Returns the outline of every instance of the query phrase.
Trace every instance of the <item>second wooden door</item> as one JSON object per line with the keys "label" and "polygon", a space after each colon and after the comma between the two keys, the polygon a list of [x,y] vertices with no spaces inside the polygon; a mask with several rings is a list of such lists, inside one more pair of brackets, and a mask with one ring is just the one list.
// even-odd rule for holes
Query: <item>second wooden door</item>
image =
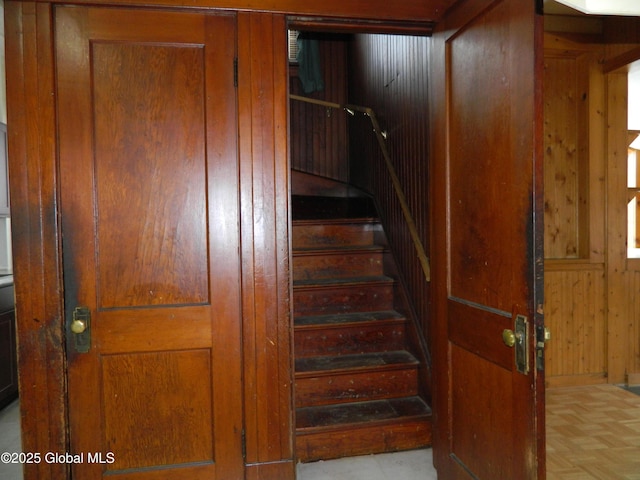
{"label": "second wooden door", "polygon": [[236,95],[234,86],[235,16],[110,8],[59,8],[55,12],[61,201],[71,449],[73,477],[89,480],[106,477],[117,479],[243,479],[240,282]]}

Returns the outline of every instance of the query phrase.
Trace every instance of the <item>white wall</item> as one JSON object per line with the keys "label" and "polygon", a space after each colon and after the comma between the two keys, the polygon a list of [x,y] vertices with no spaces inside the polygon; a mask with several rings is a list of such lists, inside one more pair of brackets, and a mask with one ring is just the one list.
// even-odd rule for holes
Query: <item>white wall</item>
{"label": "white wall", "polygon": [[[6,124],[7,120],[5,62],[5,45],[4,22],[4,1],[0,0],[0,122]],[[0,219],[0,273],[8,273],[12,271],[11,238],[10,220],[8,216]]]}
{"label": "white wall", "polygon": [[7,124],[6,92],[5,63],[5,46],[4,23],[4,4],[3,0],[0,0],[0,122]]}

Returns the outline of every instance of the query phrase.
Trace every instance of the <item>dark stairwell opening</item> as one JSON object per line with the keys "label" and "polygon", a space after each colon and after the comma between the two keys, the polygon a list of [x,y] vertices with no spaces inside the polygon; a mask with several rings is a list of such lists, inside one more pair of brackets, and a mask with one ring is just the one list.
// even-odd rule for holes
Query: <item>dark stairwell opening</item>
{"label": "dark stairwell opening", "polygon": [[316,100],[319,104],[290,99],[290,144],[292,175],[292,229],[296,432],[296,452],[300,462],[425,447],[431,442],[430,371],[428,340],[430,286],[379,145],[369,115],[350,115],[344,109],[328,107],[321,102],[367,106],[374,110],[385,136],[386,148],[419,239],[429,255],[428,144],[428,116],[427,83],[428,38],[400,35],[312,33],[302,36],[316,41],[314,58],[322,74],[322,88],[311,92],[299,78],[301,65],[290,64],[290,94]]}

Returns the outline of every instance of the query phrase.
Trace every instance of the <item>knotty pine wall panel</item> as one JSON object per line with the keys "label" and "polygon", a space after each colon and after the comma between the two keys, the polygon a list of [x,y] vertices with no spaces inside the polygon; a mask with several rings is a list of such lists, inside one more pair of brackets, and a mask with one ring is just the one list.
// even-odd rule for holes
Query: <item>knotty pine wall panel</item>
{"label": "knotty pine wall panel", "polygon": [[[428,38],[423,37],[357,34],[349,48],[349,102],[372,108],[378,118],[381,128],[387,132],[387,147],[412,213],[421,239],[429,256],[429,193],[428,90]],[[358,115],[350,120],[351,176],[353,183],[373,193],[380,207],[389,239],[425,332],[428,328],[429,285],[422,271],[379,147],[368,118]]]}
{"label": "knotty pine wall panel", "polygon": [[581,222],[584,218],[581,206],[587,202],[582,192],[586,190],[582,170],[588,167],[588,145],[585,128],[587,117],[586,113],[588,83],[580,64],[580,58],[545,56],[544,97],[544,128],[545,148],[544,167],[545,209],[544,213],[545,227],[544,247],[546,258],[579,258],[585,251],[579,247],[583,237],[580,230]]}
{"label": "knotty pine wall panel", "polygon": [[607,355],[606,301],[604,269],[602,265],[581,265],[573,268],[565,266],[547,267],[545,273],[545,323],[551,334],[551,340],[546,347],[546,378],[549,386],[575,384],[606,383]]}
{"label": "knotty pine wall panel", "polygon": [[605,248],[605,113],[604,79],[601,69],[602,49],[594,45],[574,43],[562,37],[547,34],[545,38],[544,114],[545,260],[545,323],[551,333],[551,340],[546,347],[546,379],[549,386],[592,384],[607,382],[607,302]]}
{"label": "knotty pine wall panel", "polygon": [[[545,257],[545,321],[553,335],[547,345],[546,372],[547,383],[552,386],[597,383],[640,383],[640,269],[640,260],[627,258],[627,165],[626,158],[628,142],[627,121],[627,82],[624,64],[640,56],[640,37],[636,30],[637,22],[611,18],[606,19],[603,44],[586,43],[556,35],[545,35],[545,120],[546,124],[545,179],[546,220]],[[571,182],[560,182],[564,174],[575,171],[580,199],[585,198],[584,207],[572,206],[576,186]],[[577,234],[578,256],[572,259],[564,246]],[[588,161],[571,158],[569,152],[579,153],[586,148]],[[563,148],[564,152],[555,163],[550,156]],[[549,221],[549,215],[557,215],[564,208],[565,216]],[[580,133],[579,125],[585,123],[587,136]],[[578,219],[577,225],[566,218]],[[551,208],[564,203],[562,209]],[[557,225],[560,233],[549,225]],[[584,97],[586,105],[579,105]],[[575,148],[569,146],[576,139]],[[586,208],[586,215],[579,208]]]}

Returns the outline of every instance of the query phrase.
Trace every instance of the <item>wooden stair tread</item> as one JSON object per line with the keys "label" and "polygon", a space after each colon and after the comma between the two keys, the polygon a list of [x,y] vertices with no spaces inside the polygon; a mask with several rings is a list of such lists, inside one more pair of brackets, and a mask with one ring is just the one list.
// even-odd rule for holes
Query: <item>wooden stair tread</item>
{"label": "wooden stair tread", "polygon": [[419,364],[418,360],[409,352],[402,350],[400,351],[378,352],[342,355],[322,356],[299,358],[295,359],[295,370],[296,378],[303,375],[320,374],[333,374],[339,371],[348,371],[368,369],[391,368],[414,366]]}
{"label": "wooden stair tread", "polygon": [[361,253],[380,253],[385,251],[385,247],[381,245],[349,245],[339,244],[337,245],[324,245],[312,247],[293,248],[292,253],[293,257],[300,257],[310,255],[347,255]]}
{"label": "wooden stair tread", "polygon": [[360,324],[366,322],[373,322],[380,323],[384,321],[402,322],[407,319],[401,314],[393,310],[387,310],[383,311],[359,312],[340,313],[321,315],[299,316],[294,319],[294,328],[307,328],[333,326],[331,325],[344,326],[351,324]]}
{"label": "wooden stair tread", "polygon": [[296,428],[296,457],[303,462],[424,447],[431,443],[431,410],[421,396],[421,362],[411,351],[411,345],[407,340],[407,317],[396,310],[396,279],[386,273],[395,269],[389,267],[389,250],[381,223],[371,198],[328,198],[295,196],[292,200],[292,255]]}
{"label": "wooden stair tread", "polygon": [[341,287],[355,285],[380,284],[389,284],[394,282],[393,278],[385,276],[365,276],[361,277],[331,278],[309,279],[294,280],[293,285],[294,289],[308,287]]}
{"label": "wooden stair tread", "polygon": [[292,249],[309,248],[330,248],[338,246],[369,246],[384,240],[381,223],[376,219],[370,218],[366,219],[341,219],[319,220],[293,220],[292,237]]}
{"label": "wooden stair tread", "polygon": [[294,227],[301,226],[321,226],[344,225],[364,225],[377,224],[381,221],[376,217],[363,217],[361,218],[333,218],[329,219],[317,218],[310,218],[306,219],[300,218],[292,218],[292,224]]}
{"label": "wooden stair tread", "polygon": [[364,424],[369,425],[374,422],[383,422],[387,423],[404,419],[417,418],[427,419],[431,414],[431,409],[419,396],[340,404],[309,407],[296,408],[296,430],[298,434],[322,429],[351,427]]}

